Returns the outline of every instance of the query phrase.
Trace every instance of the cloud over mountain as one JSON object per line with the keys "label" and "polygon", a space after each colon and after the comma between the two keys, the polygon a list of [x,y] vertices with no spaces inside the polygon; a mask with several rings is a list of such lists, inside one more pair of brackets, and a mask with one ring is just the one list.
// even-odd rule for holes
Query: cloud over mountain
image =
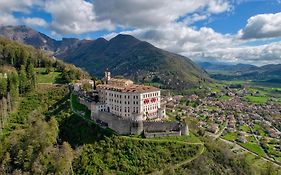
{"label": "cloud over mountain", "polygon": [[[221,33],[213,27],[206,25],[210,21],[214,20],[217,15],[222,14],[221,16],[234,15],[236,9],[235,5],[249,2],[251,1],[215,0],[105,0],[96,0],[92,1],[86,0],[23,0],[19,1],[15,0],[2,0],[0,3],[0,25],[15,25],[22,24],[46,30],[53,36],[59,37],[71,35],[76,36],[88,37],[88,35],[96,37],[103,36],[110,39],[120,33],[125,33],[133,35],[143,40],[146,40],[161,48],[187,56],[195,60],[204,59],[212,59],[231,62],[251,62],[257,64],[262,64],[270,61],[271,62],[281,63],[280,57],[276,56],[279,48],[277,40],[265,44],[259,41],[260,39],[264,40],[275,39],[281,36],[281,13],[257,14],[248,18],[246,25],[242,25],[236,30],[230,34],[226,32]],[[248,44],[253,41],[257,41],[255,45]],[[221,28],[226,25],[231,25],[221,23]],[[44,14],[41,16],[37,14]],[[17,16],[18,13],[22,14]]]}
{"label": "cloud over mountain", "polygon": [[242,39],[254,39],[265,38],[280,37],[281,35],[281,13],[277,13],[273,14],[260,14],[252,17],[248,19],[247,24],[244,29],[241,30],[240,33]]}

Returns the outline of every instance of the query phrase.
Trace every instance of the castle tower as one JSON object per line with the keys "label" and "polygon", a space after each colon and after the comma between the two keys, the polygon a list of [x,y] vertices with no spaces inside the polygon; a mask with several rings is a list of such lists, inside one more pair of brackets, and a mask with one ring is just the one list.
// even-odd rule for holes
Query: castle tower
{"label": "castle tower", "polygon": [[187,124],[183,123],[181,123],[181,135],[189,135],[189,129]]}
{"label": "castle tower", "polygon": [[108,82],[111,78],[111,74],[108,69],[108,67],[105,72],[104,82],[105,80],[105,82],[103,83],[108,84]]}

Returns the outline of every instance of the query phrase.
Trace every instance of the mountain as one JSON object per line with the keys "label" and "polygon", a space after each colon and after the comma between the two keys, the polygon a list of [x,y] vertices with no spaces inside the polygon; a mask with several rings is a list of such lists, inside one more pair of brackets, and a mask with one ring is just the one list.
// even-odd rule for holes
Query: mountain
{"label": "mountain", "polygon": [[80,44],[87,42],[87,40],[81,40],[74,38],[64,38],[60,41],[55,40],[44,34],[40,32],[33,30],[33,29],[23,25],[19,26],[1,26],[0,29],[0,36],[4,37],[8,39],[18,41],[18,42],[26,44],[31,45],[38,49],[44,50],[54,55],[63,53],[78,46]]}
{"label": "mountain", "polygon": [[65,61],[76,65],[101,78],[105,69],[109,68],[113,75],[120,75],[132,79],[137,82],[146,83],[154,83],[163,87],[178,89],[182,89],[193,86],[197,86],[201,82],[210,80],[208,77],[207,73],[189,59],[185,57],[155,47],[147,42],[139,40],[129,35],[118,35],[110,40],[108,41],[103,38],[92,40],[64,39],[61,41],[57,41],[43,34],[25,26],[19,26],[15,27],[2,27],[0,30],[0,35],[4,36],[17,41],[32,45],[37,48],[43,49],[50,52],[56,57],[61,58]]}
{"label": "mountain", "polygon": [[102,76],[105,69],[109,68],[114,75],[121,75],[132,79],[135,81],[143,83],[148,82],[158,83],[170,88],[174,88],[183,89],[183,88],[197,85],[202,80],[208,79],[207,74],[190,60],[188,58],[172,53],[157,48],[147,42],[141,41],[129,35],[122,35],[120,34],[108,41],[102,38],[100,38],[90,43],[81,46],[64,54],[58,56],[63,57],[66,62],[70,62],[76,65],[84,68],[95,75]]}
{"label": "mountain", "polygon": [[240,64],[232,65],[220,63],[221,64],[217,63],[201,62],[203,63],[197,63],[208,72],[212,78],[222,80],[245,80],[260,81],[273,82],[271,83],[277,82],[281,82],[281,64],[272,64],[261,66],[260,67],[252,65],[246,64]]}
{"label": "mountain", "polygon": [[247,64],[234,64],[236,65],[230,64],[218,63],[202,62],[198,62],[197,64],[208,72],[216,72],[220,71],[231,72],[241,72],[254,69],[258,67],[253,65]]}

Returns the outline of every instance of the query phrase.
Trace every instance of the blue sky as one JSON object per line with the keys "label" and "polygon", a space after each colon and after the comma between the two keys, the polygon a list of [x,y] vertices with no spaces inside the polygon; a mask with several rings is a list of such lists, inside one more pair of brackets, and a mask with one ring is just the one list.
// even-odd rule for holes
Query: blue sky
{"label": "blue sky", "polygon": [[70,0],[0,0],[0,25],[26,25],[45,34],[57,39],[64,37],[74,37],[82,39],[95,39],[99,37],[104,37],[110,39],[119,33],[131,34],[140,39],[145,40],[160,48],[184,55],[196,61],[204,60],[211,61],[220,61],[232,63],[249,63],[259,65],[277,63],[281,63],[281,0],[275,0],[172,0]]}

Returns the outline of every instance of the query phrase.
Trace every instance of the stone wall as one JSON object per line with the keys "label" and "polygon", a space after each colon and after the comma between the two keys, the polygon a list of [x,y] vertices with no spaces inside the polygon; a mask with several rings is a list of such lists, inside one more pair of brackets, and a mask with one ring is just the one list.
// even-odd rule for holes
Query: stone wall
{"label": "stone wall", "polygon": [[97,114],[92,116],[92,119],[96,121],[98,124],[106,126],[110,128],[120,134],[128,135],[132,134],[136,134],[138,135],[142,133],[143,129],[143,125],[142,121],[134,121],[126,119],[123,119],[110,113],[106,112],[100,112]]}
{"label": "stone wall", "polygon": [[144,133],[145,137],[151,138],[152,137],[176,136],[184,135],[188,135],[188,126],[177,122],[165,122],[143,121],[132,121],[134,120],[123,119],[110,113],[106,112],[99,112],[98,114],[94,114],[91,118],[97,122],[100,126],[104,127],[108,127],[115,131],[119,134],[129,135],[134,134],[138,135],[142,133]]}
{"label": "stone wall", "polygon": [[156,133],[150,132],[152,133],[148,132],[144,132],[144,136],[147,138],[152,138],[161,137],[176,136],[181,136],[181,131],[177,131],[173,132],[154,132]]}
{"label": "stone wall", "polygon": [[180,123],[176,122],[163,122],[159,121],[155,122],[156,121],[145,121],[143,122],[144,124],[144,130],[147,132],[165,132],[176,131],[180,131]]}
{"label": "stone wall", "polygon": [[80,103],[84,105],[90,110],[91,110],[91,102],[87,101],[84,99],[80,97],[78,97],[79,103]]}

